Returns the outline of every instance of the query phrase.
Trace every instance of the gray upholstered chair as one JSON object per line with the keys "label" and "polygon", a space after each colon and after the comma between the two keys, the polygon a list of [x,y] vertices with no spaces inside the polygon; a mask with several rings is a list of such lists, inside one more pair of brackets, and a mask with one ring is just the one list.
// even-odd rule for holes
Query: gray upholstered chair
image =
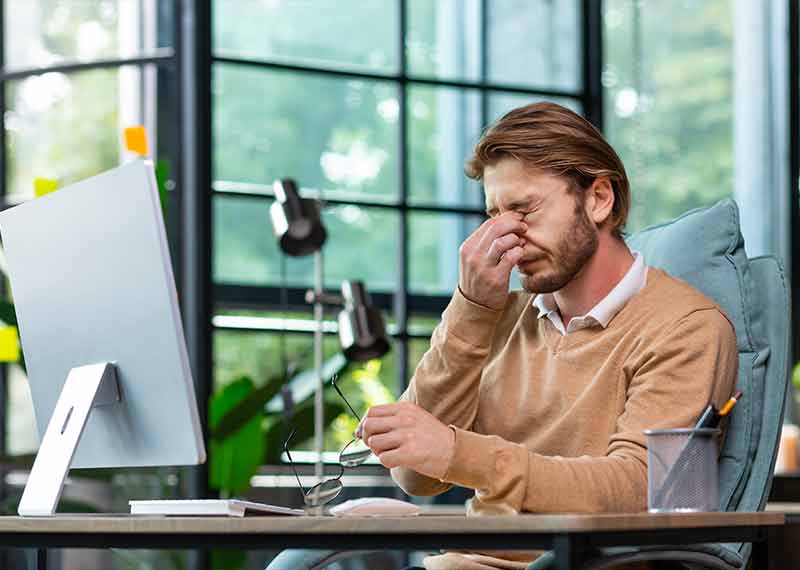
{"label": "gray upholstered chair", "polygon": [[[747,258],[739,228],[739,213],[735,203],[728,199],[707,208],[693,210],[670,222],[646,229],[633,235],[627,240],[631,248],[642,252],[649,265],[663,268],[670,274],[685,280],[717,302],[734,323],[739,351],[739,388],[744,392],[744,400],[734,409],[720,458],[720,510],[746,512],[763,510],[769,493],[780,434],[789,376],[790,300],[783,269],[774,256]],[[673,567],[731,570],[745,567],[751,554],[751,544],[668,545],[643,548],[616,548],[597,551],[583,570],[598,570],[637,560],[670,561]],[[546,570],[553,564],[552,554],[547,554],[533,563],[528,570]]]}
{"label": "gray upholstered chair", "polygon": [[[769,492],[782,421],[789,374],[788,370],[790,315],[787,286],[780,263],[773,257],[747,258],[739,226],[739,214],[735,203],[728,199],[709,207],[691,211],[672,221],[643,230],[627,238],[631,248],[643,253],[649,265],[662,268],[672,275],[685,280],[717,302],[734,323],[739,351],[739,387],[746,395],[732,415],[720,460],[720,509],[730,511],[757,511],[763,509]],[[596,570],[639,560],[670,561],[671,567],[731,570],[745,567],[751,552],[751,544],[706,544],[693,546],[670,545],[642,548],[612,548],[595,551],[583,570]],[[269,566],[269,570],[301,569],[316,570],[341,557],[343,553],[293,550],[284,552]],[[553,553],[547,553],[530,566],[528,570],[547,570],[553,565]]]}

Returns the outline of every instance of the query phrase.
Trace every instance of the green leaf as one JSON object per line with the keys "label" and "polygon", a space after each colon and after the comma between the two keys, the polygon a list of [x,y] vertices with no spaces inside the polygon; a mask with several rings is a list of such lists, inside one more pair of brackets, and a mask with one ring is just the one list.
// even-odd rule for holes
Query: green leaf
{"label": "green leaf", "polygon": [[[216,424],[210,419],[211,435],[212,440],[223,440],[257,415],[263,415],[264,409],[272,413],[280,413],[283,409],[283,400],[280,393],[284,384],[288,385],[292,392],[292,397],[296,401],[308,398],[316,390],[316,374],[314,370],[302,372],[294,376],[287,382],[283,376],[275,376],[267,380],[264,386],[254,391],[232,408],[224,413]],[[329,389],[329,380],[336,374],[340,374],[347,368],[348,364],[343,354],[338,353],[326,361],[323,365],[323,379],[326,389]]]}
{"label": "green leaf", "polygon": [[12,302],[6,299],[0,299],[0,320],[4,322],[6,325],[17,326],[18,323],[16,315],[15,308]]}
{"label": "green leaf", "polygon": [[170,173],[170,162],[166,159],[161,159],[156,162],[155,167],[155,173],[163,218],[167,220],[167,205],[169,194],[166,185],[169,179]]}
{"label": "green leaf", "polygon": [[265,385],[249,393],[235,405],[224,412],[222,416],[215,422],[210,419],[211,435],[212,440],[221,441],[230,436],[255,417],[263,415],[265,404],[280,393],[281,388],[285,383],[285,378],[281,375],[268,379]]}
{"label": "green leaf", "polygon": [[[241,492],[249,487],[250,479],[263,462],[265,451],[265,442],[262,425],[264,416],[256,415],[223,440],[211,440],[210,445],[209,481],[211,486],[220,490],[228,496]],[[222,391],[214,395],[210,403],[209,418],[210,426],[214,429],[227,412],[239,404],[256,390],[252,381],[248,376],[242,376],[226,386]]]}
{"label": "green leaf", "polygon": [[[313,394],[303,401],[296,405],[290,423],[291,428],[296,430],[291,444],[295,446],[312,438],[314,434],[314,396]],[[265,463],[278,463],[283,450],[283,445],[286,435],[283,429],[283,422],[277,417],[273,417],[266,423],[265,444]],[[340,415],[346,411],[345,404],[337,397],[325,398],[323,408],[326,428]]]}
{"label": "green leaf", "polygon": [[216,569],[235,570],[243,568],[247,559],[247,552],[242,550],[227,550],[213,549],[211,552],[211,568]]}

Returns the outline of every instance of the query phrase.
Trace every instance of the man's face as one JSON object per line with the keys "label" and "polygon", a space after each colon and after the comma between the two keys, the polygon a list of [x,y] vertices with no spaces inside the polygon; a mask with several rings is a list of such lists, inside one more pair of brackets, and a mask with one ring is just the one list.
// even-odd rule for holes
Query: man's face
{"label": "man's face", "polygon": [[518,160],[508,158],[484,169],[487,213],[493,217],[508,211],[515,211],[523,214],[528,229],[524,237],[525,242],[523,257],[517,265],[524,290],[533,293],[547,293],[560,290],[578,274],[598,248],[598,234],[596,228],[587,216],[581,192],[570,192],[570,180],[541,171],[525,168]]}

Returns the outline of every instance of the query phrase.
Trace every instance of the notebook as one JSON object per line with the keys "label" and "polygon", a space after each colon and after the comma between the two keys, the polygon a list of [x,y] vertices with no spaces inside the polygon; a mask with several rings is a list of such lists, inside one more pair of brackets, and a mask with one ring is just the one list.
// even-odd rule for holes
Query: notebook
{"label": "notebook", "polygon": [[305,514],[304,510],[235,499],[209,499],[205,500],[135,500],[129,501],[131,515],[190,516],[209,516],[240,517],[254,515],[284,515],[297,516]]}

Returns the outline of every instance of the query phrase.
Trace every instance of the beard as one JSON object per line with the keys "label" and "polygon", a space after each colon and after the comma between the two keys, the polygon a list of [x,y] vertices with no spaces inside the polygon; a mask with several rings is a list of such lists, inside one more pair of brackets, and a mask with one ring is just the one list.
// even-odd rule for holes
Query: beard
{"label": "beard", "polygon": [[552,270],[546,269],[530,274],[520,273],[520,280],[524,290],[532,294],[550,293],[560,290],[579,274],[587,262],[596,252],[598,245],[598,239],[597,230],[592,224],[584,210],[582,200],[577,200],[574,219],[572,224],[559,241],[552,258],[554,266]]}

